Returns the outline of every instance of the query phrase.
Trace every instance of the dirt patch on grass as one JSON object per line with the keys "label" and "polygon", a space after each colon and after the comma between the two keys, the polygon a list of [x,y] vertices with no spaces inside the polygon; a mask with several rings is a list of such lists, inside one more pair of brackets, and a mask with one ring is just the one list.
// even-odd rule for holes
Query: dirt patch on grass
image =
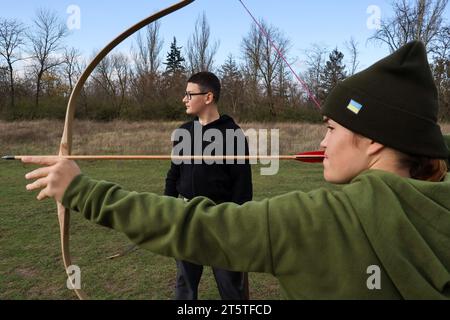
{"label": "dirt patch on grass", "polygon": [[36,269],[28,267],[20,267],[15,269],[14,268],[14,273],[19,276],[23,278],[30,279],[36,278],[39,274],[39,273]]}

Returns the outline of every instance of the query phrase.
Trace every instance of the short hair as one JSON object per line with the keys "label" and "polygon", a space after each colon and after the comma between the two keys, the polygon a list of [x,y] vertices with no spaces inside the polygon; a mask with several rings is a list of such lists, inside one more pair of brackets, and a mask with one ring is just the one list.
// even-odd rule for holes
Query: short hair
{"label": "short hair", "polygon": [[221,84],[219,79],[214,73],[208,72],[200,72],[191,76],[187,82],[190,83],[198,84],[202,91],[205,91],[212,92],[214,97],[214,102],[218,102],[220,98],[221,90]]}

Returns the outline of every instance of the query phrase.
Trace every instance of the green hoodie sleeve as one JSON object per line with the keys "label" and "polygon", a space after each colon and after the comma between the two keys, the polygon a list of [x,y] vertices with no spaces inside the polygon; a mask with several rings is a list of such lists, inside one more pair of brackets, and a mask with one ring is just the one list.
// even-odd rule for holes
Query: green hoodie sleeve
{"label": "green hoodie sleeve", "polygon": [[211,200],[201,197],[195,198],[187,203],[180,199],[152,194],[125,191],[120,186],[108,182],[92,180],[83,174],[74,179],[65,194],[63,200],[64,206],[80,213],[93,222],[124,233],[135,243],[155,253],[203,265],[215,266],[234,271],[264,272],[276,275],[289,274],[303,270],[316,273],[319,268],[325,272],[329,265],[338,265],[344,269],[354,262],[352,256],[357,251],[371,251],[358,220],[346,203],[345,197],[341,199],[333,193],[322,189],[313,193],[295,192],[258,202],[254,201],[240,205],[229,203],[217,205]]}
{"label": "green hoodie sleeve", "polygon": [[[313,299],[340,298],[432,298],[448,296],[448,244],[449,211],[448,200],[449,181],[434,183],[403,178],[383,171],[368,170],[338,191],[319,189],[307,193],[296,191],[258,202],[253,201],[240,205],[229,203],[217,205],[207,198],[199,197],[187,202],[176,198],[126,191],[116,184],[94,180],[84,175],[76,177],[65,192],[62,202],[65,207],[80,213],[93,222],[124,233],[136,244],[155,253],[203,265],[213,266],[233,271],[265,272],[275,275],[280,282],[284,297],[292,299],[309,298]],[[368,269],[372,265],[380,268],[383,290],[368,290]]]}
{"label": "green hoodie sleeve", "polygon": [[66,192],[62,202],[65,207],[82,214],[89,220],[100,225],[125,233],[131,241],[146,249],[159,254],[203,265],[217,266],[229,270],[243,271],[243,270],[273,273],[269,239],[267,201],[257,202],[241,206],[231,203],[216,205],[213,201],[202,197],[196,198],[187,203],[180,199],[148,193],[141,193],[126,191],[116,184],[91,179],[84,175],[79,175],[72,182]]}

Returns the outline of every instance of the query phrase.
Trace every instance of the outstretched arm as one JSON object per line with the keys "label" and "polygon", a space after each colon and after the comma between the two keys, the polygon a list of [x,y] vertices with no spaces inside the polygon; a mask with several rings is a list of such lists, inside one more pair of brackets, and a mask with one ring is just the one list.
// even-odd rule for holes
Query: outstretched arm
{"label": "outstretched arm", "polygon": [[252,271],[273,273],[268,221],[268,201],[252,202],[242,206],[231,203],[218,205],[206,198],[196,198],[187,203],[180,199],[148,193],[140,193],[127,191],[115,184],[103,181],[96,181],[82,174],[76,163],[55,157],[47,160],[36,158],[25,158],[23,162],[48,166],[35,170],[27,175],[27,179],[39,179],[27,186],[28,190],[42,189],[38,197],[39,201],[52,196],[66,207],[82,214],[90,221],[124,233],[135,243],[153,252],[204,265],[210,265],[234,271]]}

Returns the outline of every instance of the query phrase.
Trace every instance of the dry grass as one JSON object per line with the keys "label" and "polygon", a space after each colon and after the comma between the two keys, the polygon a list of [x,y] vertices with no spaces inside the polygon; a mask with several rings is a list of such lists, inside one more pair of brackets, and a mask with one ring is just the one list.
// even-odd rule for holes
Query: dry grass
{"label": "dry grass", "polygon": [[288,123],[284,122],[282,123],[244,123],[240,125],[244,131],[251,128],[256,130],[261,129],[279,129],[280,141],[280,154],[287,154],[310,150],[316,150],[319,146],[320,142],[324,135],[325,131],[324,125],[320,124],[298,123]]}
{"label": "dry grass", "polygon": [[[176,122],[150,121],[140,122],[115,121],[107,123],[88,121],[75,121],[74,128],[73,154],[169,154],[171,149],[170,137],[173,130],[182,123]],[[5,122],[0,121],[0,154],[56,154],[57,152],[63,128],[63,122],[52,120],[42,120],[40,121]],[[325,131],[324,125],[318,124],[296,123],[250,123],[241,123],[243,130],[252,128],[256,130],[261,129],[279,129],[280,135],[280,154],[286,154],[310,150],[317,148]],[[442,131],[450,134],[450,124],[442,124]]]}
{"label": "dry grass", "polygon": [[[116,121],[107,123],[87,121],[77,121],[74,123],[73,148],[73,154],[169,154],[171,150],[171,144],[170,139],[172,131],[182,123],[176,122],[163,122],[156,121],[136,122]],[[46,153],[53,154],[57,153],[63,129],[63,121],[42,120],[38,121],[12,122],[0,122],[0,154],[42,154]],[[312,149],[316,149],[324,132],[324,125],[296,123],[241,123],[243,130],[252,128],[256,130],[263,129],[279,129],[280,135],[280,153],[286,153]]]}

